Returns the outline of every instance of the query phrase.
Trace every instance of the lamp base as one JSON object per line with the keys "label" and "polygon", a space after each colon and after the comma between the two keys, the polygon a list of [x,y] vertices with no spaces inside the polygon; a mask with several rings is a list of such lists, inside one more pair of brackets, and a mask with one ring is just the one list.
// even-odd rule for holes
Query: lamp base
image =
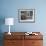
{"label": "lamp base", "polygon": [[9,35],[12,35],[10,34],[12,33],[8,32]]}

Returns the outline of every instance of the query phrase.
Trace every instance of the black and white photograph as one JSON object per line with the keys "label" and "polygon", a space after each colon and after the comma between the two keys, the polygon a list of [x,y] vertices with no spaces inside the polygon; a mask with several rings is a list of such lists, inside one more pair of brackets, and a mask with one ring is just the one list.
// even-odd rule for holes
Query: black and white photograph
{"label": "black and white photograph", "polygon": [[35,22],[35,9],[19,9],[18,12],[19,22]]}

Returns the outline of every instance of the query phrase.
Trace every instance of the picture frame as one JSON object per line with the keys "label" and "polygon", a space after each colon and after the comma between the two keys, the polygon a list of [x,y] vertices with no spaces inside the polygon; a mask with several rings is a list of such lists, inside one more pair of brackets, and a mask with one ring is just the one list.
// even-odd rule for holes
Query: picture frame
{"label": "picture frame", "polygon": [[29,22],[34,23],[35,21],[35,9],[18,9],[18,18],[19,22],[26,23],[27,22],[28,23]]}

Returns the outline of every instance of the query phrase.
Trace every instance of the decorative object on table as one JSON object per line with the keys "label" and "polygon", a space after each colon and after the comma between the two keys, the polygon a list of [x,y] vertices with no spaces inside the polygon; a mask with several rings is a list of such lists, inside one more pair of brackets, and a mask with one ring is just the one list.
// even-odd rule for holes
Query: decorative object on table
{"label": "decorative object on table", "polygon": [[35,9],[19,9],[18,12],[18,16],[19,22],[29,22],[34,23],[35,21]]}
{"label": "decorative object on table", "polygon": [[25,35],[38,35],[38,34],[34,32],[35,33],[31,32],[26,32]]}
{"label": "decorative object on table", "polygon": [[11,35],[10,30],[10,26],[13,25],[14,25],[14,18],[5,18],[5,25],[9,25],[9,30],[8,34]]}

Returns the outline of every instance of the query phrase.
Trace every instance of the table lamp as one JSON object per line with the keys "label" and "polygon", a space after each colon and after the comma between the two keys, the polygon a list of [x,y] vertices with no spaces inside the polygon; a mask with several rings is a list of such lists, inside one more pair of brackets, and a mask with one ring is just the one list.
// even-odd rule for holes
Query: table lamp
{"label": "table lamp", "polygon": [[13,25],[14,25],[14,18],[5,18],[5,25],[9,25],[9,29],[8,34],[11,35],[10,30],[10,26]]}

